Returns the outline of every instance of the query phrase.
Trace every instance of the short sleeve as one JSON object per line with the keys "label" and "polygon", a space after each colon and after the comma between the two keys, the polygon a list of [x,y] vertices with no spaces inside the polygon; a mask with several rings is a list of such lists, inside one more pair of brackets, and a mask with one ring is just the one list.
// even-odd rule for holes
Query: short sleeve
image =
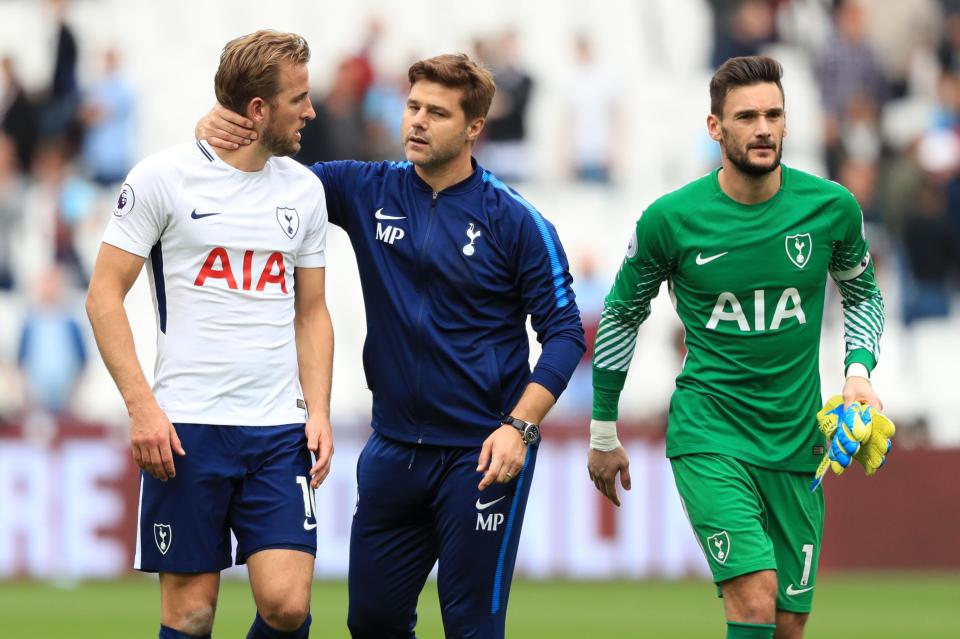
{"label": "short sleeve", "polygon": [[328,215],[324,188],[321,183],[320,194],[315,208],[311,216],[311,223],[305,234],[304,239],[297,256],[296,266],[304,268],[321,268],[325,266],[325,250],[328,222]]}
{"label": "short sleeve", "polygon": [[166,226],[170,208],[157,163],[148,159],[135,166],[129,173],[118,194],[113,212],[104,234],[103,242],[142,257],[148,257],[153,246],[159,241]]}

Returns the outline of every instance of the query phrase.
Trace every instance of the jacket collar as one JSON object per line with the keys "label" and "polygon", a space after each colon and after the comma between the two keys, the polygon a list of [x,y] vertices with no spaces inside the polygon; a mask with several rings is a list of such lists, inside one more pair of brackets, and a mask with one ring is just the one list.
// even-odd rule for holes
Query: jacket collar
{"label": "jacket collar", "polygon": [[[473,169],[473,173],[462,181],[443,189],[440,193],[444,195],[456,195],[466,193],[479,187],[482,183],[482,177],[485,171],[477,162],[475,158],[471,157],[471,162]],[[433,188],[418,175],[413,164],[409,163],[409,168],[413,181],[417,188],[421,190],[433,193]]]}

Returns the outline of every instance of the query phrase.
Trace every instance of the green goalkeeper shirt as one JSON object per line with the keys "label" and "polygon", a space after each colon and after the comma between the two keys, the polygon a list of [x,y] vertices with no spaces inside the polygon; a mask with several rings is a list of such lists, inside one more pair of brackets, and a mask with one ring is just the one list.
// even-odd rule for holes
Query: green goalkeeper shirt
{"label": "green goalkeeper shirt", "polygon": [[687,355],[670,402],[667,437],[667,457],[696,453],[723,453],[762,467],[793,471],[815,471],[824,451],[815,416],[821,405],[818,357],[827,273],[837,282],[843,301],[846,366],[859,361],[870,371],[875,367],[884,319],[882,298],[877,287],[863,227],[861,210],[853,196],[839,184],[783,166],[780,190],[770,199],[754,206],[738,203],[723,193],[718,182],[718,170],[658,199],[639,217],[624,260],[603,307],[593,358],[594,420],[617,420],[618,402],[634,352],[638,327],[650,314],[650,304],[665,279],[684,329]]}

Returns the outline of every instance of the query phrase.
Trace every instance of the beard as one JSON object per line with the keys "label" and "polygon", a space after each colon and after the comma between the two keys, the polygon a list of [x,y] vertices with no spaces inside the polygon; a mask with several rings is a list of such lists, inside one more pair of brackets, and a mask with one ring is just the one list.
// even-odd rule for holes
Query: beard
{"label": "beard", "polygon": [[756,144],[748,145],[741,150],[733,145],[727,143],[728,135],[724,132],[721,138],[721,145],[727,158],[737,170],[746,175],[757,177],[761,177],[770,173],[778,168],[781,163],[783,148],[782,139],[780,144],[774,147],[775,153],[774,159],[767,164],[763,164],[752,162],[749,158],[749,150],[758,146]]}
{"label": "beard", "polygon": [[463,134],[443,145],[436,144],[435,138],[430,140],[425,151],[420,151],[424,158],[417,160],[412,160],[406,152],[407,138],[404,138],[404,144],[405,156],[415,165],[428,170],[444,165],[460,155],[466,142],[466,130]]}
{"label": "beard", "polygon": [[300,143],[297,142],[293,134],[286,136],[276,128],[273,123],[261,133],[261,144],[266,149],[274,156],[294,156],[300,149]]}

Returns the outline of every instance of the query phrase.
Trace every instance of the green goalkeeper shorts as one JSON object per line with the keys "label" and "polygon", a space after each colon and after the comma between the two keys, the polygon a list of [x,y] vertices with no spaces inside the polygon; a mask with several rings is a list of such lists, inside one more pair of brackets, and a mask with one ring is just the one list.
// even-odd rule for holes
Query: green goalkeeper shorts
{"label": "green goalkeeper shorts", "polygon": [[795,613],[807,613],[811,610],[823,530],[824,506],[822,491],[809,492],[810,473],[785,472],[758,467],[726,455],[714,454],[688,454],[671,459],[676,485],[697,539],[703,549],[716,583],[755,571],[770,569],[777,570],[778,584],[777,609]]}

